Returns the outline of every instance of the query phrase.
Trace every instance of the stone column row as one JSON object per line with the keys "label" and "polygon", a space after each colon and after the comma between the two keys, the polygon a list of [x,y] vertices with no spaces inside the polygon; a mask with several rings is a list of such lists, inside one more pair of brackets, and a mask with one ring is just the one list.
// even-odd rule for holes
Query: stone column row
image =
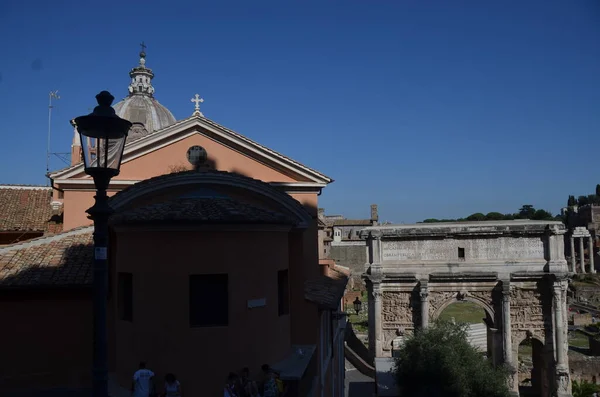
{"label": "stone column row", "polygon": [[[579,248],[580,262],[581,272],[585,274],[586,273],[585,264],[584,243],[584,239],[586,236],[576,236],[570,235],[571,261],[571,267],[570,271],[576,273],[576,265],[575,238],[579,238]],[[589,253],[590,273],[596,273],[594,262],[594,240],[592,236],[588,236],[588,247]]]}

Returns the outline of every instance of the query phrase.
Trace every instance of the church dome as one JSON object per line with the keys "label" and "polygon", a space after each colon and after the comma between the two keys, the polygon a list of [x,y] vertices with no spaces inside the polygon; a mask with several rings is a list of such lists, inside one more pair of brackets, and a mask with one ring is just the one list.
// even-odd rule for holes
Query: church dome
{"label": "church dome", "polygon": [[143,125],[147,131],[152,132],[174,124],[176,120],[172,113],[165,107],[158,102],[155,98],[144,95],[134,95],[129,96],[123,100],[114,105],[114,109],[118,116],[127,120],[133,123],[139,123]]}
{"label": "church dome", "polygon": [[154,88],[152,85],[152,81],[154,74],[151,69],[145,66],[146,59],[145,46],[142,44],[142,52],[140,52],[140,58],[139,65],[132,69],[129,74],[131,78],[131,82],[128,88],[129,94],[127,97],[113,106],[117,115],[133,123],[133,126],[127,140],[129,142],[140,138],[143,136],[166,127],[175,123],[176,119],[171,112],[154,98]]}

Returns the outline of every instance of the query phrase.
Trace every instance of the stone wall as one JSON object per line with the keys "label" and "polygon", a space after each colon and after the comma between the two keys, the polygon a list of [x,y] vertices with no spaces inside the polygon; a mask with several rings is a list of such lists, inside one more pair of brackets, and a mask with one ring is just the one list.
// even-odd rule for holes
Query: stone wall
{"label": "stone wall", "polygon": [[600,382],[600,357],[570,357],[569,362],[572,380],[583,381],[587,381],[591,383],[595,383]]}
{"label": "stone wall", "polygon": [[335,260],[337,264],[351,268],[353,278],[360,278],[360,276],[364,271],[364,267],[367,260],[366,253],[366,249],[364,245],[359,246],[331,246],[329,258]]}
{"label": "stone wall", "polygon": [[592,315],[589,313],[585,313],[581,314],[577,313],[573,313],[571,316],[571,321],[572,325],[577,326],[583,326],[587,325],[592,324]]}

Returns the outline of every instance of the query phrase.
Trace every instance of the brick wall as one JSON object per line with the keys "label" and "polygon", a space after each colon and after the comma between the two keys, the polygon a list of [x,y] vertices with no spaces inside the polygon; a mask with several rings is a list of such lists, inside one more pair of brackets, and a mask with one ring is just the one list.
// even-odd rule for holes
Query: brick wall
{"label": "brick wall", "polygon": [[329,257],[337,262],[337,264],[351,268],[353,278],[360,278],[360,276],[364,271],[364,266],[367,261],[365,246],[332,246]]}

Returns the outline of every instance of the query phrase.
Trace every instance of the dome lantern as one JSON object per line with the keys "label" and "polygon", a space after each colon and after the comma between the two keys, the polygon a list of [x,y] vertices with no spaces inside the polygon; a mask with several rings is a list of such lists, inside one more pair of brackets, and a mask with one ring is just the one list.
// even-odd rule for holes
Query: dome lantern
{"label": "dome lantern", "polygon": [[152,81],[154,74],[152,70],[146,67],[146,45],[142,42],[141,47],[139,64],[129,72],[131,80],[128,88],[129,94],[126,98],[114,105],[114,108],[118,116],[131,122],[133,126],[127,139],[128,143],[136,140],[155,131],[162,129],[175,123],[176,119],[170,111],[156,100],[154,96],[155,89],[152,85]]}

